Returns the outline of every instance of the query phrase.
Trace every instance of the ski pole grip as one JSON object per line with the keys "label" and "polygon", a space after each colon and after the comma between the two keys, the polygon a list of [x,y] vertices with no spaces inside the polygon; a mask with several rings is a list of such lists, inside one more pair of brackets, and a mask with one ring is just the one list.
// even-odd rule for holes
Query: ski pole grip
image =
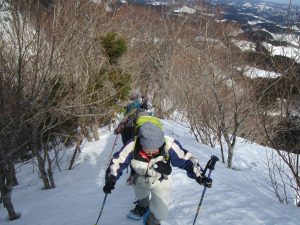
{"label": "ski pole grip", "polygon": [[204,170],[203,169],[202,175],[205,175],[207,170],[207,169],[212,170],[214,170],[214,167],[217,161],[219,160],[218,157],[217,157],[213,155],[212,154],[211,158],[207,163]]}
{"label": "ski pole grip", "polygon": [[212,155],[210,160],[210,164],[208,165],[208,169],[213,170],[214,170],[216,162],[220,160],[219,159],[217,156]]}

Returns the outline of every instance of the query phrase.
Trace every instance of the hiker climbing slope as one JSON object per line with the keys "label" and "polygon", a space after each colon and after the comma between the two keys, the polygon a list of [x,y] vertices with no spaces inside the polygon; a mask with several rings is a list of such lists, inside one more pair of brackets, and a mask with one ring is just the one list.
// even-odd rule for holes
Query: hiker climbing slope
{"label": "hiker climbing slope", "polygon": [[210,188],[212,184],[211,179],[202,174],[202,169],[198,163],[198,159],[194,157],[191,153],[184,149],[178,141],[170,137],[164,135],[161,129],[149,122],[146,122],[140,127],[138,136],[136,140],[130,142],[115,153],[106,172],[105,185],[103,188],[104,193],[109,194],[114,188],[116,182],[122,174],[122,171],[130,164],[134,172],[133,186],[137,200],[135,208],[128,213],[128,218],[138,220],[144,218],[144,225],[160,225],[160,221],[166,218],[168,213],[168,207],[170,200],[171,184],[168,178],[172,171],[172,166],[186,170],[188,177],[195,179],[198,183]]}
{"label": "hiker climbing slope", "polygon": [[137,120],[139,116],[144,115],[142,116],[148,115],[149,117],[150,113],[147,111],[148,107],[148,102],[147,104],[148,99],[144,97],[140,97],[137,95],[133,95],[131,98],[132,102],[125,107],[126,109],[124,115],[124,119],[119,123],[118,127],[114,130],[114,134],[116,135],[121,134],[123,145],[125,145],[130,141],[133,139],[136,134],[135,129],[136,131],[136,120]]}
{"label": "hiker climbing slope", "polygon": [[141,102],[138,96],[139,95],[133,95],[131,98],[132,102],[125,107],[124,119],[119,123],[118,127],[114,130],[114,134],[116,135],[121,134],[123,145],[125,145],[134,138],[134,131],[135,127],[134,125],[134,121],[138,112],[140,112],[141,108]]}

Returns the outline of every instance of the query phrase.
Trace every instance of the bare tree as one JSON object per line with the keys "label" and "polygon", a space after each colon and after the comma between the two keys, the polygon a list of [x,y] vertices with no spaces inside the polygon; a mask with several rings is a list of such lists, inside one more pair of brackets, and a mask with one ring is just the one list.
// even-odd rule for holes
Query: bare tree
{"label": "bare tree", "polygon": [[[281,74],[281,76],[275,79],[267,79],[256,84],[255,90],[257,97],[255,98],[257,106],[257,114],[258,120],[257,127],[260,133],[262,143],[276,150],[276,154],[271,155],[269,164],[270,176],[274,191],[280,203],[293,204],[298,204],[299,200],[299,190],[300,186],[299,169],[299,149],[300,143],[299,139],[300,129],[299,114],[300,116],[299,100],[300,86],[298,74],[300,70],[300,65],[295,61],[299,59],[299,55],[295,55],[293,60],[286,55],[280,56],[272,56],[271,54],[266,57],[269,61],[270,69]],[[289,195],[291,190],[296,195],[292,197]],[[269,49],[271,53],[273,49]],[[296,199],[295,202],[290,201]]]}
{"label": "bare tree", "polygon": [[[178,104],[184,103],[184,108],[192,130],[196,137],[204,143],[215,147],[216,144],[220,144],[224,163],[223,148],[223,141],[224,139],[228,150],[227,167],[232,168],[233,151],[238,133],[240,127],[249,114],[251,107],[249,103],[249,95],[243,77],[237,69],[243,65],[241,53],[234,48],[230,41],[230,34],[234,32],[236,27],[228,25],[216,23],[211,17],[206,19],[201,19],[198,25],[202,31],[200,35],[192,30],[187,33],[193,38],[181,40],[177,47],[176,66],[175,65],[173,77],[177,82],[175,90],[180,90],[181,96],[175,95],[182,101]],[[213,26],[215,29],[208,29]],[[193,24],[189,26],[193,29]]]}
{"label": "bare tree", "polygon": [[2,7],[6,14],[6,20],[1,20],[1,31],[4,35],[2,36],[0,49],[1,63],[0,68],[1,74],[0,83],[1,87],[0,98],[3,108],[1,107],[0,129],[1,137],[0,146],[1,154],[0,158],[1,168],[0,172],[1,184],[1,191],[5,205],[12,220],[20,217],[13,209],[10,197],[13,185],[17,183],[14,168],[14,161],[31,150],[38,166],[40,175],[43,181],[44,189],[55,188],[55,182],[53,171],[53,163],[58,161],[58,153],[51,154],[56,145],[76,140],[76,129],[80,124],[80,119],[88,121],[82,125],[83,129],[89,126],[93,126],[95,140],[99,137],[97,132],[98,126],[98,121],[102,122],[116,110],[113,104],[114,99],[118,97],[122,89],[119,85],[117,78],[112,78],[112,70],[108,70],[109,66],[108,59],[103,52],[101,39],[110,25],[111,16],[106,13],[103,5],[96,5],[92,2],[79,0],[75,1],[57,1],[51,10],[44,10],[40,4],[34,2],[12,1]]}

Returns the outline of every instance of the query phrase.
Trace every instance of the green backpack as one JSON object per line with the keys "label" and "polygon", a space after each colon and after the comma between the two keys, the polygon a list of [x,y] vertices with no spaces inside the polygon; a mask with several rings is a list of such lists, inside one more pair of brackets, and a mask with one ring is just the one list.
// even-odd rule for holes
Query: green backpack
{"label": "green backpack", "polygon": [[142,116],[138,116],[135,122],[135,135],[138,135],[139,130],[142,125],[147,122],[149,122],[156,126],[162,130],[163,129],[163,125],[159,119],[153,116],[147,115],[140,115]]}
{"label": "green backpack", "polygon": [[[138,115],[135,121],[135,144],[136,145],[137,138],[138,134],[140,128],[144,123],[149,122],[153,124],[159,128],[159,129],[163,130],[163,125],[159,118],[153,116],[147,115]],[[169,153],[167,152],[165,152],[164,158],[168,164],[170,164],[170,160]],[[131,171],[131,176],[135,174],[135,172],[132,168]],[[134,148],[135,153],[137,151],[136,146]],[[170,146],[166,148],[170,148],[172,146]]]}

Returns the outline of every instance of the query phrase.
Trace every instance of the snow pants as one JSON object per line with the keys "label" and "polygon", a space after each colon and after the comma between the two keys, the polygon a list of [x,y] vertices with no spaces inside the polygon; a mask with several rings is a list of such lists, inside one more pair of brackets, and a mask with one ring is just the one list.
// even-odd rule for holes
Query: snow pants
{"label": "snow pants", "polygon": [[150,179],[153,177],[138,176],[135,182],[135,185],[133,185],[135,193],[137,200],[143,200],[149,198],[149,206],[150,210],[158,220],[162,220],[166,218],[168,214],[168,206],[170,201],[171,193],[171,183],[169,179],[164,179],[161,181],[157,179],[156,180]]}

